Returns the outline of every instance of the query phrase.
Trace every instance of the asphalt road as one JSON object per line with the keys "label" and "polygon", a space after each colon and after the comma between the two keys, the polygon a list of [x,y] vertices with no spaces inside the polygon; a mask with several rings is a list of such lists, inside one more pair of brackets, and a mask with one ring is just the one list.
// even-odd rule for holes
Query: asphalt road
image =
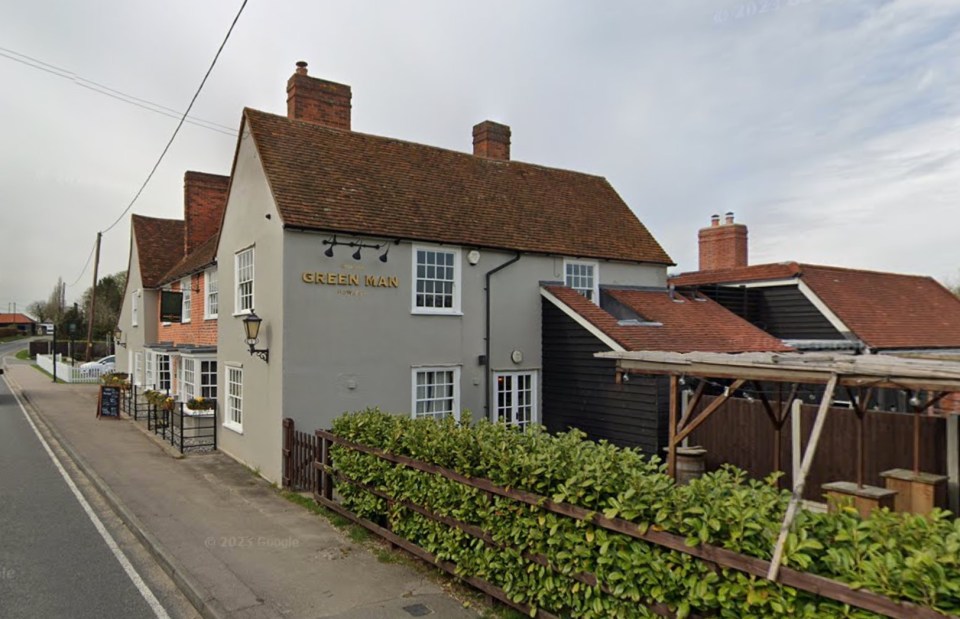
{"label": "asphalt road", "polygon": [[[164,617],[166,611],[155,612],[136,586],[56,467],[5,383],[0,378],[0,618],[141,618]],[[5,347],[0,349],[0,356],[7,353]]]}

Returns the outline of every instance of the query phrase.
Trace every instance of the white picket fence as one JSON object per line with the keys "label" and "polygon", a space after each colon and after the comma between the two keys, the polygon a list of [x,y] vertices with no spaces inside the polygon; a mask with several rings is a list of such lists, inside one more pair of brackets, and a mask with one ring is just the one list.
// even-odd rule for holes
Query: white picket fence
{"label": "white picket fence", "polygon": [[[56,377],[61,380],[68,383],[98,383],[101,375],[104,373],[103,368],[99,367],[94,368],[84,369],[67,364],[62,361],[62,355],[57,355],[56,368]],[[54,374],[54,363],[52,355],[37,354],[36,357],[36,362],[39,367],[50,374]]]}

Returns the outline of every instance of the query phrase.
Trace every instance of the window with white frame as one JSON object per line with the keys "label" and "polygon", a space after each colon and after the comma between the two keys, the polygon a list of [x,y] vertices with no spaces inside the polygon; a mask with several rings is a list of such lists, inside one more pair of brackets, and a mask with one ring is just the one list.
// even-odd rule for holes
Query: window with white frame
{"label": "window with white frame", "polygon": [[131,301],[131,324],[133,327],[137,327],[139,323],[140,290],[132,292]]}
{"label": "window with white frame", "polygon": [[172,372],[171,359],[170,355],[161,353],[155,354],[157,379],[156,386],[159,391],[170,391],[172,388]]}
{"label": "window with white frame", "polygon": [[224,426],[238,431],[242,431],[242,423],[243,419],[242,408],[243,384],[243,372],[241,367],[227,367],[226,378],[227,396]]}
{"label": "window with white frame", "polygon": [[156,356],[154,352],[149,350],[145,352],[145,359],[144,386],[149,389],[156,389],[155,374],[155,358]]}
{"label": "window with white frame", "polygon": [[460,250],[414,246],[413,255],[413,313],[442,313],[455,314],[460,312]]}
{"label": "window with white frame", "polygon": [[205,399],[216,399],[217,381],[217,360],[186,356],[181,358],[182,378],[181,394],[185,402],[192,398],[201,397]]}
{"label": "window with white frame", "polygon": [[189,276],[181,280],[180,287],[182,295],[181,298],[182,305],[181,320],[182,323],[187,323],[191,321],[192,297],[192,277]]}
{"label": "window with white frame", "polygon": [[134,384],[140,386],[144,384],[143,381],[142,371],[143,365],[143,352],[139,351],[134,354],[133,375]]}
{"label": "window with white frame", "polygon": [[595,303],[599,302],[599,284],[597,275],[598,267],[597,263],[592,261],[582,261],[566,260],[564,263],[565,283],[568,287],[572,288],[585,297]]}
{"label": "window with white frame", "polygon": [[217,396],[217,361],[213,359],[201,360],[199,363],[199,393],[203,398],[216,400]]}
{"label": "window with white frame", "polygon": [[213,268],[206,271],[204,276],[205,286],[205,309],[204,314],[206,319],[210,319],[217,318],[218,314],[218,290],[217,269]]}
{"label": "window with white frame", "polygon": [[242,313],[252,311],[254,304],[254,248],[250,247],[235,254],[235,278],[236,284],[235,307],[235,313]]}
{"label": "window with white frame", "polygon": [[521,427],[525,427],[538,421],[536,372],[495,372],[495,417],[494,421],[502,422]]}
{"label": "window with white frame", "polygon": [[180,360],[180,374],[179,378],[180,390],[180,394],[183,401],[188,401],[195,397],[196,390],[195,371],[195,360],[190,357],[182,357]]}
{"label": "window with white frame", "polygon": [[460,367],[436,367],[434,368],[414,368],[412,384],[412,409],[414,418],[427,417],[439,419],[452,414],[458,421],[460,416],[459,403],[459,385]]}

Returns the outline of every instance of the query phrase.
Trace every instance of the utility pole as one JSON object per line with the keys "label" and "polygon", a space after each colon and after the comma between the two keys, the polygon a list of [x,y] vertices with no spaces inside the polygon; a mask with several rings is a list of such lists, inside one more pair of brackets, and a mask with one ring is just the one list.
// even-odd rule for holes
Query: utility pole
{"label": "utility pole", "polygon": [[96,290],[102,233],[98,231],[96,239],[95,257],[93,275],[93,285],[91,295],[86,343],[85,361],[90,361],[92,349],[92,337],[95,312]]}

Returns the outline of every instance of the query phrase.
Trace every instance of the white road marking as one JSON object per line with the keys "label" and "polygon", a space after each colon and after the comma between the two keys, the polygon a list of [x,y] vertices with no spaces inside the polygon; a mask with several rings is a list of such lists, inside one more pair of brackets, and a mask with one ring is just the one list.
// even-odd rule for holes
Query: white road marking
{"label": "white road marking", "polygon": [[24,416],[55,466],[93,524],[128,576],[158,619],[170,619],[168,614],[119,547],[100,519],[94,512],[42,435],[27,412],[22,402],[7,380],[3,377],[7,387],[14,396]]}

